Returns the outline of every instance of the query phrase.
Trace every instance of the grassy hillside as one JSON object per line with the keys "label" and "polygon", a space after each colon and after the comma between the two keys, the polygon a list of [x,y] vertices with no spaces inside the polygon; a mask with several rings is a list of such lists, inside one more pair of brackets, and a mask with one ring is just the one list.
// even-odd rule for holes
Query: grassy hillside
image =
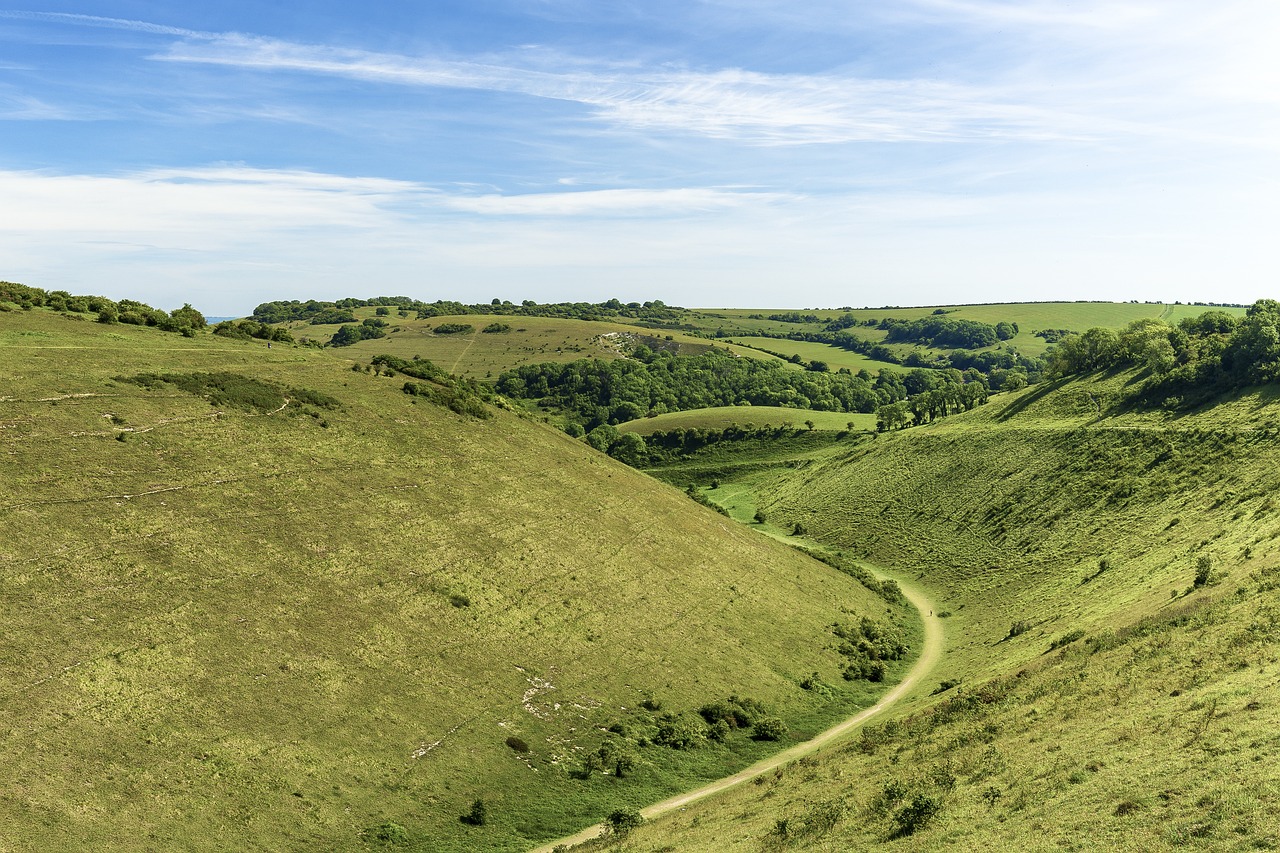
{"label": "grassy hillside", "polygon": [[[387,337],[362,341],[345,349],[349,358],[367,358],[383,352],[404,358],[423,357],[452,373],[473,378],[493,378],[505,370],[522,365],[547,362],[567,363],[582,358],[619,358],[622,343],[644,343],[652,348],[667,348],[684,355],[704,352],[714,344],[709,340],[619,323],[556,318],[484,315],[457,315],[422,319],[390,317]],[[341,325],[312,325],[295,322],[286,324],[294,335],[327,343]],[[736,353],[766,361],[776,358],[744,347],[731,347]],[[436,333],[438,326],[471,326],[466,332]],[[360,319],[375,317],[375,308],[357,308],[352,312]],[[501,331],[483,332],[489,326],[505,327]]]}
{"label": "grassy hillside", "polygon": [[[1076,302],[1045,302],[927,307],[888,307],[847,311],[832,309],[718,309],[690,315],[693,324],[707,332],[722,331],[732,337],[787,355],[795,353],[807,360],[819,359],[827,361],[834,367],[847,366],[856,371],[863,365],[874,371],[876,366],[846,362],[861,356],[821,344],[764,338],[753,341],[749,336],[760,331],[784,335],[794,332],[812,332],[822,329],[822,324],[848,313],[860,321],[926,318],[942,310],[948,319],[976,321],[989,324],[1008,322],[1017,324],[1019,333],[993,349],[1012,347],[1027,356],[1041,356],[1050,344],[1035,331],[1063,329],[1080,333],[1095,327],[1118,329],[1135,320],[1153,318],[1175,323],[1183,318],[1197,316],[1209,308],[1204,305],[1145,303]],[[871,342],[882,342],[885,333],[873,327],[855,326],[849,332]],[[901,358],[915,350],[933,352],[929,348],[906,344],[893,344],[888,347]],[[816,318],[820,323],[786,322],[766,318],[796,314]],[[1245,308],[1220,309],[1237,316],[1243,315]]]}
{"label": "grassy hillside", "polygon": [[[914,637],[913,621],[846,575],[759,536],[554,430],[498,410],[488,420],[460,415],[403,391],[404,377],[352,369],[351,350],[315,350],[95,323],[39,310],[0,314],[0,575],[7,617],[0,680],[0,826],[11,849],[371,849],[403,837],[409,850],[519,849],[712,777],[816,731],[877,695],[878,685],[843,679],[832,625],[870,615]],[[664,715],[701,733],[691,711],[734,694],[758,701],[789,728],[781,743],[754,740],[743,730],[687,751],[659,745]],[[477,799],[488,806],[483,826],[464,823]]]}
{"label": "grassy hillside", "polygon": [[999,396],[982,409],[911,430],[835,446],[784,465],[739,465],[737,478],[705,493],[739,510],[755,505],[782,529],[799,521],[817,542],[916,577],[942,609],[949,645],[935,682],[908,704],[904,718],[874,727],[847,748],[804,762],[764,782],[637,831],[629,842],[633,850],[863,849],[884,844],[893,849],[1271,849],[1280,844],[1277,723],[1280,557],[1280,456],[1274,390],[1250,391],[1188,415],[1135,411],[1122,404],[1135,375],[1121,372]]}

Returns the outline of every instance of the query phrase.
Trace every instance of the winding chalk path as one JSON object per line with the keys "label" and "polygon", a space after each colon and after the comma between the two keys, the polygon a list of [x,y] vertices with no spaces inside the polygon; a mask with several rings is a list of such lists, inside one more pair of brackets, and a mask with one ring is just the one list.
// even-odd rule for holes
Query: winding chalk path
{"label": "winding chalk path", "polygon": [[[873,717],[893,706],[934,669],[940,657],[943,645],[942,621],[935,614],[935,605],[923,592],[913,585],[895,579],[908,602],[920,613],[924,628],[921,654],[904,678],[874,704],[810,739],[760,761],[736,773],[694,790],[660,801],[641,810],[640,815],[649,820],[748,781],[815,752],[856,729]],[[550,853],[560,845],[571,847],[598,838],[604,830],[604,824],[596,824],[568,837],[549,842],[535,849],[532,853]]]}

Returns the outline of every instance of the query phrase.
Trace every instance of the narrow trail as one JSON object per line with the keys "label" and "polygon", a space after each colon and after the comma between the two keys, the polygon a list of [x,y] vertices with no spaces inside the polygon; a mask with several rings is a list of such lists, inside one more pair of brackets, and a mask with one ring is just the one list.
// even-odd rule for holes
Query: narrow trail
{"label": "narrow trail", "polygon": [[[844,720],[809,740],[760,761],[736,773],[689,792],[683,793],[641,809],[640,813],[647,821],[746,782],[813,753],[855,730],[872,718],[892,707],[935,668],[943,647],[943,629],[934,604],[919,588],[907,582],[894,578],[908,602],[919,611],[924,630],[921,654],[904,678],[873,705]],[[598,838],[604,830],[604,824],[595,824],[571,836],[546,843],[534,849],[533,853],[551,853],[558,846],[575,846]]]}

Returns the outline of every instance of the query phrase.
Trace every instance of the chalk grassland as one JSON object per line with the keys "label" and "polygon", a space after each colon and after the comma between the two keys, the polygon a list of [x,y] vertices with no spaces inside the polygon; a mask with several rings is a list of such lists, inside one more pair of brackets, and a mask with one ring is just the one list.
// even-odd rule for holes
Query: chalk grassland
{"label": "chalk grassland", "polygon": [[[943,306],[947,318],[972,320],[993,324],[1003,321],[1016,323],[1020,329],[1017,336],[992,348],[1013,347],[1025,355],[1039,356],[1049,347],[1049,343],[1033,332],[1046,329],[1066,329],[1080,333],[1094,327],[1120,328],[1137,319],[1156,318],[1172,322],[1199,315],[1210,308],[1203,306],[1144,303],[1065,302]],[[932,315],[938,307],[891,307],[845,311],[829,309],[727,309],[703,310],[691,315],[691,322],[709,333],[721,329],[732,337],[746,337],[758,329],[781,334],[818,330],[822,325],[750,319],[751,314],[764,316],[792,313],[815,316],[826,322],[848,313],[861,320],[915,319]],[[824,345],[765,338],[760,346],[788,355],[796,353],[807,360],[824,360],[835,366],[840,359],[860,356]],[[875,328],[855,326],[849,332],[866,340],[880,343],[886,333]],[[892,344],[889,348],[902,357],[916,349],[930,350],[907,344]],[[1244,313],[1243,307],[1218,309],[1238,316]]]}
{"label": "chalk grassland", "polygon": [[[341,350],[347,357],[367,359],[381,352],[408,359],[418,356],[432,361],[451,373],[477,379],[495,379],[502,371],[525,364],[550,362],[565,363],[584,358],[619,358],[624,344],[641,343],[669,348],[687,356],[708,350],[714,342],[684,334],[615,323],[556,318],[473,315],[438,317],[422,320],[395,317],[386,317],[388,334],[385,338],[362,341]],[[287,323],[294,336],[327,342],[341,326]],[[471,331],[437,335],[433,329],[444,324],[471,325]],[[739,347],[726,347],[744,356],[764,360],[776,360],[773,356]],[[353,311],[359,319],[374,316],[375,308],[363,308]],[[506,331],[485,333],[481,330],[494,323],[509,327]]]}
{"label": "chalk grassland", "polygon": [[[843,682],[829,625],[864,614],[911,623],[849,577],[758,536],[552,429],[500,411],[487,421],[464,417],[400,391],[404,379],[351,370],[347,354],[72,320],[39,309],[0,314],[0,566],[6,624],[0,663],[0,827],[13,850],[246,849],[362,849],[402,827],[410,850],[519,850],[723,774],[875,700],[871,684]],[[742,735],[690,752],[637,744],[630,776],[570,777],[614,722],[642,730],[654,715],[638,706],[648,697],[679,713],[732,694],[756,698],[790,724],[782,744],[757,743]],[[164,383],[148,389],[112,378],[143,373],[227,372],[283,388],[280,407],[218,405]],[[483,827],[460,822],[477,798],[489,806]],[[833,688],[825,697],[799,686],[813,672]]]}
{"label": "chalk grassland", "polygon": [[619,431],[648,435],[658,431],[670,431],[676,429],[723,429],[731,425],[760,427],[787,425],[804,430],[811,421],[816,430],[843,431],[851,427],[857,431],[875,430],[876,416],[865,414],[815,411],[781,407],[753,406],[727,406],[668,413],[619,424]]}
{"label": "chalk grassland", "polygon": [[874,727],[847,748],[801,763],[769,780],[635,831],[628,844],[635,850],[865,849],[882,844],[901,849],[1274,849],[1280,842],[1276,682],[1280,672],[1280,510],[1275,390],[1247,393],[1184,417],[1124,410],[1120,404],[1131,373],[1002,394],[984,408],[937,423],[810,455],[813,461],[739,468],[743,475],[703,493],[733,506],[739,519],[754,505],[783,530],[798,521],[820,543],[914,576],[940,606],[950,640],[936,684],[916,696],[899,722]]}
{"label": "chalk grassland", "polygon": [[[825,344],[802,341],[793,341],[782,339],[751,337],[736,337],[728,340],[752,348],[786,356],[797,355],[806,362],[815,361],[824,361],[832,372],[843,368],[855,373],[865,369],[874,375],[882,369],[903,370],[900,365],[879,361],[857,353]],[[872,329],[860,329],[858,335],[877,340],[882,339],[886,333]],[[906,347],[904,352],[909,352],[913,347]]]}

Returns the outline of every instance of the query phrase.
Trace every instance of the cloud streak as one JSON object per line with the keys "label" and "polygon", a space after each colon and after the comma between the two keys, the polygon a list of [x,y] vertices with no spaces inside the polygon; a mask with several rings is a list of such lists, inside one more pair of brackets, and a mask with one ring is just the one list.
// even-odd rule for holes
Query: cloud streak
{"label": "cloud streak", "polygon": [[483,90],[577,103],[614,125],[639,130],[666,130],[769,145],[891,141],[951,141],[999,138],[1030,140],[1081,137],[1080,123],[1063,114],[1027,106],[998,91],[928,79],[895,80],[824,75],[768,74],[737,69],[709,71],[666,69],[639,72],[621,68],[554,73],[514,66],[425,58],[313,46],[239,35],[228,35],[176,44],[154,58],[158,60],[322,75],[408,86]]}

